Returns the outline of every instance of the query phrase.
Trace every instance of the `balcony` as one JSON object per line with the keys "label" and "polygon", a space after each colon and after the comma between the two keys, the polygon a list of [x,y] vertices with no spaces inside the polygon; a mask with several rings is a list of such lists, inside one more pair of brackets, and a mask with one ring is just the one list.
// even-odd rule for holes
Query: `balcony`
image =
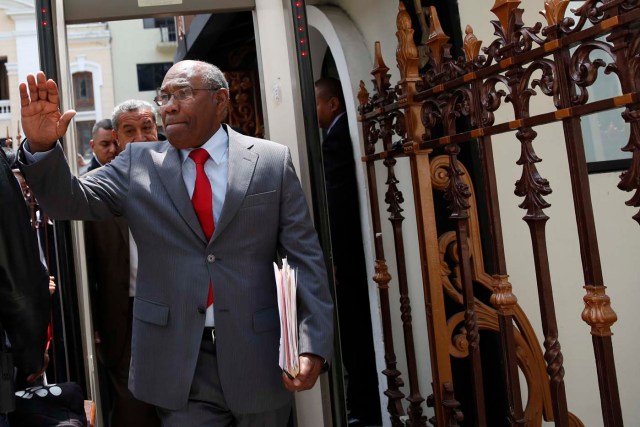
{"label": "balcony", "polygon": [[160,41],[157,43],[156,48],[159,52],[164,53],[170,53],[174,52],[177,47],[177,42],[176,35],[175,26],[167,26],[163,27],[159,27],[160,33]]}
{"label": "balcony", "polygon": [[5,120],[10,119],[11,115],[11,111],[10,100],[0,100],[0,120]]}

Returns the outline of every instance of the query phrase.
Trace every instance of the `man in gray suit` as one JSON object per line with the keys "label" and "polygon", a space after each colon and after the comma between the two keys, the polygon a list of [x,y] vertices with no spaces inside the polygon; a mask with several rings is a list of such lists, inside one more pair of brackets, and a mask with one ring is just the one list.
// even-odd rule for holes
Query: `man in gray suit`
{"label": "man in gray suit", "polygon": [[[57,85],[40,73],[20,85],[23,127],[28,140],[20,153],[23,170],[30,186],[53,219],[101,219],[116,215],[125,215],[138,246],[139,261],[135,301],[129,386],[136,397],[157,406],[164,426],[285,426],[291,414],[292,392],[311,389],[332,352],[333,329],[331,301],[323,258],[302,190],[294,170],[288,148],[272,142],[243,136],[220,122],[229,100],[228,84],[218,68],[200,61],[181,61],[168,70],[157,98],[168,142],[130,144],[113,162],[83,180],[72,177],[57,139],[63,136],[75,111],[59,112]],[[272,262],[284,255],[297,270],[297,286],[300,374],[291,380],[278,368],[279,320]],[[201,203],[195,211],[190,197],[203,182],[207,181],[215,229],[200,226]],[[197,148],[205,149],[209,159],[196,165],[190,154]],[[207,309],[209,293],[213,300],[213,311]]]}

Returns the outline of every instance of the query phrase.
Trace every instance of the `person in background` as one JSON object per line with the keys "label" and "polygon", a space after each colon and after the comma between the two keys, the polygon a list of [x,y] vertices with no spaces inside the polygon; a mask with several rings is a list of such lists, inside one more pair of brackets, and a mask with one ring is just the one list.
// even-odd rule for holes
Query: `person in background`
{"label": "person in background", "polygon": [[19,185],[12,172],[13,159],[9,158],[4,149],[0,149],[0,338],[0,426],[8,426],[7,414],[15,409],[14,365],[21,376],[15,381],[33,383],[43,372],[45,365],[44,357],[47,340],[47,328],[50,317],[50,299],[48,291],[48,275],[40,259],[38,244],[30,222],[30,217]]}
{"label": "person in background", "polygon": [[[16,166],[11,170],[21,189],[25,204],[28,210],[32,229],[37,238],[40,260],[49,275],[48,289],[50,296],[54,294],[57,288],[55,277],[51,275],[53,272],[50,268],[51,264],[50,259],[52,253],[48,243],[52,236],[49,228],[52,224],[48,217],[43,213],[31,192],[20,170]],[[50,346],[53,339],[53,324],[50,323],[48,329],[47,345],[45,351],[45,367],[48,367],[50,358],[49,353]],[[37,382],[33,384],[28,384],[23,381],[17,380],[16,387],[20,389],[30,386],[41,385],[47,382],[46,371]]]}
{"label": "person in background", "polygon": [[[167,71],[157,99],[168,141],[130,144],[112,163],[81,180],[70,175],[60,145],[55,143],[65,132],[75,111],[59,112],[57,85],[42,73],[27,76],[27,83],[20,86],[23,128],[28,139],[19,154],[29,185],[54,218],[101,219],[116,215],[125,215],[139,249],[129,386],[135,397],[156,405],[164,426],[287,426],[292,412],[293,393],[312,388],[333,352],[333,309],[323,256],[301,186],[294,169],[289,148],[273,142],[241,135],[219,120],[229,101],[228,83],[219,68],[204,62],[187,60],[176,63]],[[280,333],[274,263],[280,255],[298,270],[297,306],[300,374],[290,379],[278,366],[278,353]]]}
{"label": "person in background", "polygon": [[92,129],[92,139],[88,142],[93,153],[93,156],[87,170],[87,172],[95,169],[112,161],[120,151],[117,143],[113,135],[113,128],[111,119],[104,119],[95,123]]}
{"label": "person in background", "polygon": [[[104,220],[84,222],[86,254],[94,317],[94,331],[99,359],[107,373],[111,387],[110,399],[112,404],[109,418],[111,427],[123,426],[152,427],[161,425],[153,405],[137,400],[128,389],[129,368],[131,356],[131,344],[133,313],[133,305],[137,268],[137,249],[125,218],[120,216]],[[156,141],[155,108],[146,101],[130,99],[114,107],[110,123],[114,124],[108,136],[119,153],[129,142],[140,141]],[[86,176],[97,173],[97,168]]]}
{"label": "person in background", "polygon": [[347,405],[350,425],[379,425],[381,421],[380,404],[371,321],[366,266],[363,248],[355,164],[344,99],[340,81],[330,78],[322,78],[315,83],[317,115],[320,128],[326,131],[322,144],[323,161],[330,226],[331,241],[336,282],[336,296],[339,318],[339,326],[342,349],[342,358],[346,372]]}
{"label": "person in background", "polygon": [[153,105],[143,100],[130,99],[123,102],[116,106],[112,114],[113,129],[112,133],[114,140],[118,145],[121,151],[125,150],[126,145],[131,142],[158,141],[158,130],[156,120],[156,112]]}

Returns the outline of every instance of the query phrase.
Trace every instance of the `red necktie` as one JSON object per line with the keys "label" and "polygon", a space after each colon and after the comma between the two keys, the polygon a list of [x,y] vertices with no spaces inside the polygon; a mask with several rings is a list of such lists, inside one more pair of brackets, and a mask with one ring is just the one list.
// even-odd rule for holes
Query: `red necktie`
{"label": "red necktie", "polygon": [[[192,197],[192,203],[202,229],[207,239],[210,240],[215,228],[212,206],[213,198],[211,185],[205,171],[204,165],[209,158],[209,154],[204,148],[198,148],[190,152],[189,157],[195,162],[196,168],[196,175],[194,191]],[[212,310],[213,297],[212,285],[210,281],[207,302],[207,311]]]}

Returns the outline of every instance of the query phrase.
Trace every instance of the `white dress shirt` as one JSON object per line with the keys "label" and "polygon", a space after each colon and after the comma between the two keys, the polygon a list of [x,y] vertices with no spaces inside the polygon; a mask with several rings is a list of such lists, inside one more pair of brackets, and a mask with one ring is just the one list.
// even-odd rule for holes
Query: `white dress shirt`
{"label": "white dress shirt", "polygon": [[[229,139],[227,134],[222,125],[217,132],[204,144],[200,148],[204,149],[209,153],[210,157],[205,164],[205,172],[211,184],[213,196],[213,204],[214,224],[217,224],[225,198],[228,180],[228,157]],[[180,154],[182,162],[182,175],[189,197],[191,198],[195,189],[196,169],[195,162],[189,157],[189,153],[194,149],[181,149]]]}
{"label": "white dress shirt", "polygon": [[138,265],[138,253],[137,246],[130,230],[128,228],[129,240],[129,262],[130,271],[129,280],[129,297],[135,297]]}
{"label": "white dress shirt", "polygon": [[[200,148],[204,149],[208,152],[210,157],[205,163],[204,168],[212,188],[213,204],[214,224],[217,225],[225,199],[228,180],[228,156],[229,140],[228,135],[221,125],[217,132],[204,144]],[[189,153],[194,149],[181,149],[180,154],[182,162],[182,176],[190,198],[192,197],[195,188],[196,168],[195,162],[189,157]],[[210,327],[214,326],[213,306],[206,309],[205,326]]]}

